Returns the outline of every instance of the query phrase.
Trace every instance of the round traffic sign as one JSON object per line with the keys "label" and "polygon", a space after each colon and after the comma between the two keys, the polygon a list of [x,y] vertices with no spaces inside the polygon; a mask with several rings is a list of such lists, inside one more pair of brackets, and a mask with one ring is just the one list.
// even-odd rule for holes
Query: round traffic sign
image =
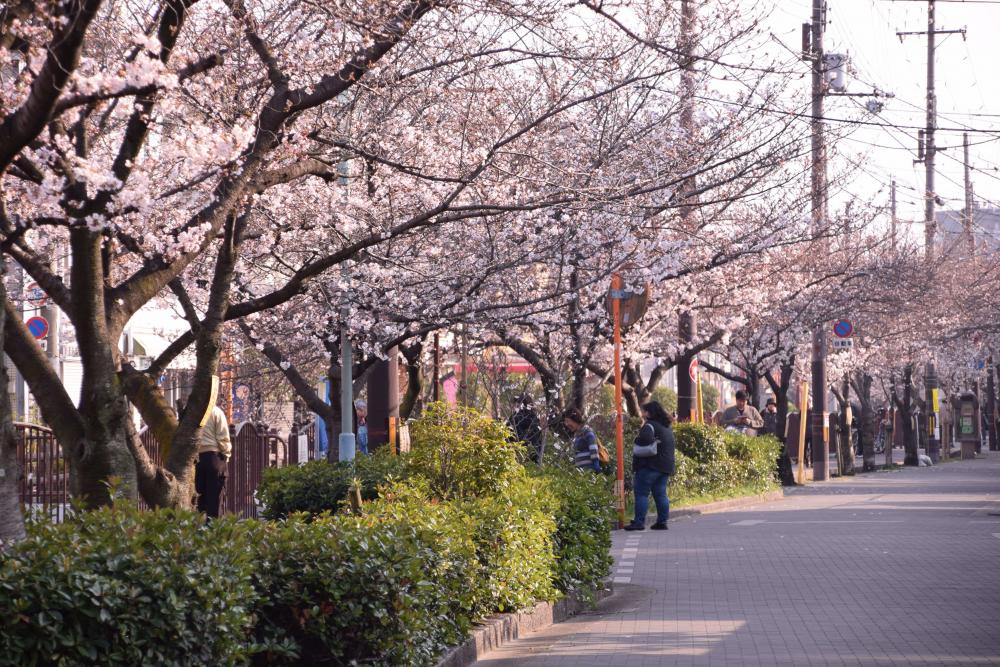
{"label": "round traffic sign", "polygon": [[26,321],[26,325],[30,333],[37,339],[41,339],[45,337],[49,330],[49,325],[45,317],[35,316],[30,318]]}
{"label": "round traffic sign", "polygon": [[689,366],[689,376],[692,382],[697,382],[698,360],[697,358],[693,358]]}
{"label": "round traffic sign", "polygon": [[834,335],[840,338],[849,338],[853,333],[853,325],[849,320],[841,319],[834,322],[833,329]]}
{"label": "round traffic sign", "polygon": [[47,303],[48,299],[46,294],[37,282],[31,282],[25,288],[25,300],[31,305],[37,307],[42,307]]}

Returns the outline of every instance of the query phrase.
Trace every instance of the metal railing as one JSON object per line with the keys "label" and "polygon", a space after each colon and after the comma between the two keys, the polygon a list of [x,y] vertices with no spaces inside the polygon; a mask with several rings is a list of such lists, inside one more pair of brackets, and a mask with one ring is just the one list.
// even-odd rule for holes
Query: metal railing
{"label": "metal railing", "polygon": [[[14,423],[17,440],[18,485],[21,502],[25,511],[42,515],[56,521],[62,520],[70,502],[68,466],[52,430],[43,426],[21,423]],[[246,423],[237,434],[232,431],[233,453],[228,462],[228,475],[224,489],[224,510],[248,519],[258,516],[256,493],[265,468],[291,464],[287,444],[277,433],[264,427]],[[156,465],[162,465],[160,446],[152,431],[144,430],[140,433],[140,440]],[[141,498],[137,503],[142,510],[150,508]]]}

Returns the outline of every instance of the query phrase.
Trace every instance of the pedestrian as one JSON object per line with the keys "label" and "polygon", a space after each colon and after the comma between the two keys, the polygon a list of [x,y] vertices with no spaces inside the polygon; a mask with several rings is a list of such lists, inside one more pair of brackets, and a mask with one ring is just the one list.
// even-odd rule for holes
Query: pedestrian
{"label": "pedestrian", "polygon": [[539,417],[533,406],[533,399],[529,394],[523,394],[518,401],[518,410],[512,414],[507,424],[513,433],[516,440],[524,444],[529,459],[535,463],[542,463],[542,432]]}
{"label": "pedestrian", "polygon": [[198,457],[195,473],[195,486],[197,494],[197,509],[211,518],[218,518],[221,512],[221,501],[228,470],[227,462],[232,452],[228,421],[224,412],[216,405],[212,409],[207,422],[201,429],[199,436]]}
{"label": "pedestrian", "polygon": [[667,530],[669,503],[667,492],[669,477],[674,472],[675,460],[675,440],[671,425],[671,420],[660,403],[654,401],[642,405],[643,424],[635,441],[632,460],[635,501],[634,517],[631,523],[625,526],[625,530],[636,531],[645,530],[649,496],[652,492],[657,511],[657,519],[651,528],[655,530]]}
{"label": "pedestrian", "polygon": [[577,468],[582,469],[590,469],[596,472],[601,472],[601,467],[598,444],[596,434],[587,424],[580,411],[575,408],[570,408],[563,414],[563,423],[567,430],[573,435],[574,461]]}
{"label": "pedestrian", "polygon": [[766,402],[765,409],[761,416],[763,421],[762,433],[772,435],[777,437],[777,408],[776,401],[773,397],[769,397]]}
{"label": "pedestrian", "polygon": [[367,421],[368,415],[368,409],[367,402],[362,399],[358,399],[354,402],[356,418],[356,439],[357,451],[362,454],[368,455],[368,436],[369,434]]}
{"label": "pedestrian", "polygon": [[722,416],[722,427],[739,431],[750,436],[756,435],[757,429],[761,429],[765,425],[758,410],[753,405],[748,405],[746,391],[738,390],[735,395],[736,404],[726,408]]}

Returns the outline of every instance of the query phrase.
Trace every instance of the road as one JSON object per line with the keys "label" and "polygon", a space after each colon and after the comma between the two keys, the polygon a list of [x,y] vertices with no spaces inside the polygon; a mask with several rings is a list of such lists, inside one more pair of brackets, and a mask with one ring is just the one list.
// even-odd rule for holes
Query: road
{"label": "road", "polygon": [[783,499],[751,508],[672,521],[668,532],[615,533],[615,594],[590,612],[517,640],[475,663],[481,667],[546,667],[773,666],[1000,665],[1000,454],[990,453],[979,459],[861,476],[794,489]]}

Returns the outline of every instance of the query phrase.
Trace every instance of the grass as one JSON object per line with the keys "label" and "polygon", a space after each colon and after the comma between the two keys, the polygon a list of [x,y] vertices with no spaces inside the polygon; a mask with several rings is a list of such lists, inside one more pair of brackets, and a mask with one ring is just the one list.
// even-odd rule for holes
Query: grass
{"label": "grass", "polygon": [[[763,494],[781,488],[779,483],[775,482],[766,486],[748,484],[739,486],[720,492],[709,494],[683,496],[676,499],[669,497],[671,509],[676,509],[726,500]],[[626,499],[626,519],[634,515],[634,493],[629,493]],[[655,504],[650,499],[650,514],[655,515]]]}

